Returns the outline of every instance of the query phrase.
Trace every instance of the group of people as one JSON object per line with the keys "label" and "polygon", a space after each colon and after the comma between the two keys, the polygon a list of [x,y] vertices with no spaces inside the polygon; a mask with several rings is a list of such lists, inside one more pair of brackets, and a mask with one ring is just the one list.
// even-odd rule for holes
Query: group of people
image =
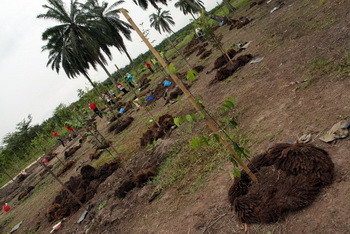
{"label": "group of people", "polygon": [[[78,136],[77,135],[77,133],[74,128],[69,125],[67,125],[65,126],[67,130],[69,133],[70,137]],[[61,145],[65,147],[65,145],[64,141],[61,137],[57,132],[53,132],[52,134],[54,138],[61,143]]]}

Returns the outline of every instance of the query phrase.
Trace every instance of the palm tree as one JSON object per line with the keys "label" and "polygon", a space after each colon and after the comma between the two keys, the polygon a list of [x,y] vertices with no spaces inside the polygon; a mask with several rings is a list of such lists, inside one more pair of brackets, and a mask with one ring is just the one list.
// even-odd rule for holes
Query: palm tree
{"label": "palm tree", "polygon": [[204,8],[204,4],[203,1],[199,0],[179,0],[175,3],[175,7],[180,9],[182,11],[184,15],[191,14],[194,19],[195,19],[194,15],[192,14],[199,13],[200,13],[203,8]]}
{"label": "palm tree", "polygon": [[136,5],[139,5],[142,9],[146,10],[148,7],[149,3],[154,7],[157,9],[159,9],[158,4],[161,3],[165,5],[167,5],[167,0],[133,0]]}
{"label": "palm tree", "polygon": [[[38,18],[51,19],[59,22],[61,24],[46,29],[42,35],[43,40],[48,41],[47,45],[43,47],[43,50],[50,50],[48,64],[52,64],[52,70],[54,67],[58,73],[61,64],[66,73],[69,78],[73,78],[80,74],[82,74],[88,78],[87,71],[90,65],[96,69],[96,63],[101,65],[106,71],[104,64],[106,63],[105,54],[111,60],[111,53],[108,46],[114,45],[114,43],[110,36],[99,28],[92,25],[85,13],[79,9],[79,3],[75,0],[71,0],[70,5],[70,10],[67,11],[62,0],[47,0],[49,5],[42,5],[48,11],[44,14],[37,15]],[[90,83],[94,86],[92,82],[88,79]]]}
{"label": "palm tree", "polygon": [[[51,65],[51,69],[59,73],[61,65],[69,79],[70,78],[74,78],[80,74],[84,75],[92,86],[95,87],[94,83],[91,80],[87,72],[89,68],[88,58],[84,57],[89,55],[87,54],[80,54],[79,58],[74,54],[73,49],[70,44],[66,42],[62,35],[56,35],[56,32],[46,38],[46,35],[43,36],[43,40],[48,40],[48,44],[42,47],[42,51],[49,51],[47,66]],[[96,69],[95,64],[91,65]]]}
{"label": "palm tree", "polygon": [[92,22],[96,27],[101,28],[101,30],[105,30],[107,34],[112,35],[113,44],[120,52],[124,52],[132,63],[132,59],[127,51],[126,47],[121,34],[123,34],[125,38],[131,41],[131,31],[132,27],[127,23],[121,20],[119,16],[120,10],[115,8],[125,1],[121,0],[116,2],[109,7],[107,2],[103,2],[100,5],[98,0],[88,0],[84,6],[83,4],[83,9],[86,10],[87,17],[89,17]]}
{"label": "palm tree", "polygon": [[170,25],[174,26],[175,24],[175,23],[169,12],[169,11],[164,10],[163,12],[161,8],[159,8],[156,15],[155,13],[154,13],[149,16],[150,20],[150,26],[156,29],[160,34],[162,33],[161,31],[170,33],[170,32],[174,33],[172,29],[171,30]]}

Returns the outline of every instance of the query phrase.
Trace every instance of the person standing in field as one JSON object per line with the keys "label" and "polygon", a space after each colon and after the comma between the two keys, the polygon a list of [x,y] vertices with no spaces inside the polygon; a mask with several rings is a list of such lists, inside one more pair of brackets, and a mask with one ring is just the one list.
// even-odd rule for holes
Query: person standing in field
{"label": "person standing in field", "polygon": [[148,69],[153,73],[154,73],[154,71],[149,63],[146,61],[145,64]]}
{"label": "person standing in field", "polygon": [[124,88],[122,84],[117,82],[116,84],[118,89],[124,93],[125,94],[129,92]]}
{"label": "person standing in field", "polygon": [[102,112],[98,109],[95,103],[90,103],[89,105],[90,109],[94,111],[101,119],[103,116]]}
{"label": "person standing in field", "polygon": [[133,88],[135,88],[134,84],[133,83],[134,79],[132,75],[128,73],[127,73],[125,78],[129,85]]}
{"label": "person standing in field", "polygon": [[62,145],[62,146],[66,147],[65,146],[64,142],[58,134],[57,132],[53,132],[52,134]]}
{"label": "person standing in field", "polygon": [[67,125],[68,126],[65,126],[69,133],[70,137],[72,137],[72,138],[78,135],[77,134],[76,132],[71,126]]}

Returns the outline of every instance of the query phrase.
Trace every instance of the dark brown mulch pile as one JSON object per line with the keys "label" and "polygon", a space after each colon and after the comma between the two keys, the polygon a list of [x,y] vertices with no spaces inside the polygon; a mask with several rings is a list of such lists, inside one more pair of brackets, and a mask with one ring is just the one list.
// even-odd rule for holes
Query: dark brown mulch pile
{"label": "dark brown mulch pile", "polygon": [[[115,161],[111,163],[104,165],[98,169],[93,168],[89,165],[84,166],[81,170],[81,174],[75,177],[71,177],[69,181],[65,183],[65,184],[70,191],[77,196],[79,200],[83,203],[85,203],[93,198],[96,192],[99,185],[103,182],[115,171],[120,167],[119,161]],[[49,222],[56,221],[75,213],[80,207],[79,203],[65,190],[63,189],[55,198],[51,206],[47,210],[45,214]]]}
{"label": "dark brown mulch pile", "polygon": [[[225,55],[222,55],[216,59],[214,63],[214,69],[217,69],[223,66],[228,63],[228,60]],[[238,53],[233,49],[231,49],[227,51],[228,54],[231,59]]]}
{"label": "dark brown mulch pile", "polygon": [[201,61],[202,60],[208,57],[212,54],[212,50],[208,50],[204,52],[200,57]]}
{"label": "dark brown mulch pile", "polygon": [[[167,104],[172,100],[179,98],[177,97],[183,94],[183,91],[178,87],[177,87],[173,90],[175,91],[170,92],[170,93],[168,97],[165,104]],[[190,84],[184,83],[184,86],[188,89],[190,88],[192,84]]]}
{"label": "dark brown mulch pile", "polygon": [[57,153],[49,152],[51,153],[46,154],[45,157],[49,162],[55,157],[57,156]]}
{"label": "dark brown mulch pile", "polygon": [[204,53],[206,50],[207,45],[208,47],[208,42],[206,42],[202,44],[198,47],[198,53],[196,55],[197,57]]}
{"label": "dark brown mulch pile", "polygon": [[118,134],[124,130],[133,122],[134,118],[132,117],[125,117],[127,118],[122,118],[118,120],[117,125],[118,126],[115,126],[114,134]]}
{"label": "dark brown mulch pile", "polygon": [[96,151],[106,149],[110,147],[111,145],[111,141],[107,141],[109,142],[104,142],[103,145],[97,146]]}
{"label": "dark brown mulch pile", "polygon": [[31,186],[27,187],[23,192],[22,191],[18,197],[18,201],[22,200],[22,199],[28,195],[35,187],[34,186]]}
{"label": "dark brown mulch pile", "polygon": [[166,114],[166,115],[161,116],[158,121],[159,126],[155,123],[145,132],[140,140],[140,144],[141,146],[145,146],[152,143],[156,140],[165,136],[167,132],[169,132],[172,127],[176,125],[174,124],[173,120],[173,117],[170,115]]}
{"label": "dark brown mulch pile", "polygon": [[24,181],[28,176],[28,174],[24,174],[22,173],[18,175],[16,181],[18,183],[20,183]]}
{"label": "dark brown mulch pile", "polygon": [[201,65],[197,66],[192,69],[196,71],[199,73],[203,71],[205,67]]}
{"label": "dark brown mulch pile", "polygon": [[119,133],[128,127],[134,119],[133,117],[128,117],[124,118],[119,118],[117,122],[113,124],[108,128],[108,132],[113,132],[114,130],[116,135],[117,134]]}
{"label": "dark brown mulch pile", "polygon": [[265,153],[257,156],[247,165],[258,178],[258,182],[253,183],[245,171],[241,171],[241,177],[235,179],[228,193],[229,201],[234,208],[241,222],[246,223],[265,223],[276,222],[283,219],[288,212],[301,209],[311,204],[324,186],[332,183],[334,172],[334,165],[327,152],[312,145],[299,143],[293,144],[282,143],[274,146]]}
{"label": "dark brown mulch pile", "polygon": [[66,159],[74,155],[76,151],[80,149],[81,147],[80,143],[79,145],[78,145],[74,147],[69,148],[68,150],[64,152],[65,157]]}
{"label": "dark brown mulch pile", "polygon": [[74,159],[73,161],[69,161],[57,174],[57,177],[61,176],[63,174],[71,168],[73,167],[73,166],[76,162]]}
{"label": "dark brown mulch pile", "polygon": [[255,7],[253,6],[264,4],[262,3],[266,2],[266,0],[260,0],[253,2],[250,4],[250,8]]}
{"label": "dark brown mulch pile", "polygon": [[204,48],[208,46],[208,42],[200,41],[195,35],[190,42],[186,47],[184,50],[184,56],[187,57],[194,53],[194,52],[198,50],[202,50],[202,48]]}
{"label": "dark brown mulch pile", "polygon": [[211,85],[217,82],[222,81],[228,78],[229,77],[239,68],[246,65],[252,58],[252,55],[248,54],[249,55],[244,55],[240,56],[235,60],[233,60],[233,64],[229,63],[224,67],[218,70],[216,75],[214,79],[211,81],[210,81],[209,85]]}
{"label": "dark brown mulch pile", "polygon": [[250,23],[252,20],[252,19],[245,17],[241,17],[237,20],[231,20],[230,26],[229,30],[235,29],[233,28],[239,29]]}
{"label": "dark brown mulch pile", "polygon": [[96,160],[102,155],[103,151],[97,151],[97,149],[94,153],[90,153],[89,158],[91,161],[94,160]]}

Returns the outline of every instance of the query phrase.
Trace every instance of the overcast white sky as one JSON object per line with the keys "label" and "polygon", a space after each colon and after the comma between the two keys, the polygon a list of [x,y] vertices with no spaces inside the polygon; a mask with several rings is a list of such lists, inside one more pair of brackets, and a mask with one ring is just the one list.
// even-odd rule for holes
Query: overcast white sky
{"label": "overcast white sky", "polygon": [[[37,14],[45,13],[45,9],[41,6],[46,4],[46,0],[0,0],[0,7],[1,11],[0,18],[0,78],[2,86],[0,93],[1,106],[0,137],[0,145],[3,138],[7,133],[15,131],[16,124],[28,116],[28,114],[32,114],[33,118],[33,124],[40,123],[44,120],[52,116],[53,110],[61,103],[68,104],[78,99],[76,90],[90,86],[83,76],[76,79],[68,79],[63,70],[58,74],[50,69],[50,67],[46,67],[48,52],[41,52],[41,47],[45,44],[41,39],[41,35],[44,30],[50,26],[54,26],[57,22],[36,18]],[[135,5],[132,0],[126,0],[122,7],[128,10],[130,15],[136,23],[140,23],[144,22],[143,29],[149,29],[149,15],[157,11],[151,6],[145,11]],[[173,6],[176,0],[171,0],[167,6],[160,5],[163,9],[170,10],[176,25],[172,30],[177,31],[188,23],[191,16],[185,16],[177,9]],[[132,37],[132,42],[126,41],[126,45],[130,54],[134,59],[139,54],[148,50],[134,31]],[[127,56],[120,54],[117,50],[113,50],[113,60],[109,62],[108,68],[111,72],[115,72],[114,63],[123,68],[128,62]],[[97,71],[91,69],[89,73],[93,81],[102,81],[106,79],[106,75],[101,68]],[[164,37],[164,33],[161,35],[152,28],[149,37],[152,40],[156,40],[155,44],[160,43]],[[211,9],[217,5],[218,0],[203,0],[206,8]],[[110,4],[116,2],[111,0],[105,0]],[[68,4],[71,0],[63,0]],[[120,17],[126,21],[122,15]]]}

